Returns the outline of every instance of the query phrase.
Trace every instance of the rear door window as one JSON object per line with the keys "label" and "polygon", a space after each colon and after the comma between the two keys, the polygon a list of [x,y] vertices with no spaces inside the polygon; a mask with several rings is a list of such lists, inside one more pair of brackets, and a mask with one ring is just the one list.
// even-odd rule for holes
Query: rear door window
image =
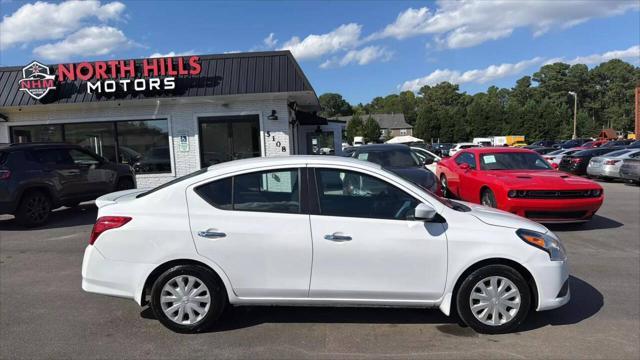
{"label": "rear door window", "polygon": [[68,165],[73,165],[74,162],[67,149],[60,148],[48,149],[38,149],[33,152],[36,160],[40,163],[45,164]]}
{"label": "rear door window", "polygon": [[214,207],[225,210],[252,211],[282,213],[300,213],[300,185],[298,169],[279,169],[277,170],[257,172],[239,175],[211,182],[197,187],[195,192]]}

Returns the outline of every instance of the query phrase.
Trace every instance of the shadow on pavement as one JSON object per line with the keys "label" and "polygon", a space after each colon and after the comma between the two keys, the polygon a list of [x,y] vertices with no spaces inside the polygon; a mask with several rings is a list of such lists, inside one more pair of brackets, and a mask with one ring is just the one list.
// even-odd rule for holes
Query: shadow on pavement
{"label": "shadow on pavement", "polygon": [[84,225],[89,225],[95,223],[97,212],[96,206],[92,203],[88,203],[71,208],[61,208],[53,211],[50,215],[48,222],[42,226],[31,228],[26,228],[19,224],[12,218],[4,220],[0,219],[0,231],[24,231],[50,229]]}
{"label": "shadow on pavement", "polygon": [[530,313],[529,318],[521,327],[519,331],[525,331],[550,325],[554,326],[559,325],[569,325],[578,323],[591,317],[597,313],[604,306],[604,297],[598,290],[586,282],[576,277],[570,276],[570,287],[571,299],[569,303],[564,306],[554,310]]}
{"label": "shadow on pavement", "polygon": [[618,228],[624,226],[624,224],[609,218],[598,215],[594,215],[590,221],[584,223],[564,224],[545,224],[549,229],[555,232],[570,231],[581,231],[603,229],[609,229]]}
{"label": "shadow on pavement", "polygon": [[[234,330],[246,328],[266,323],[315,323],[338,324],[346,323],[355,324],[386,324],[390,325],[419,324],[438,324],[437,329],[443,333],[456,336],[469,337],[479,336],[472,329],[458,325],[457,317],[448,317],[437,309],[403,308],[360,308],[338,307],[316,307],[242,306],[227,309],[217,325],[208,332],[217,332]],[[549,311],[539,312],[532,310],[519,329],[520,333],[551,325],[568,325],[578,323],[596,314],[603,307],[603,295],[596,289],[587,283],[575,277],[570,277],[570,288],[572,300],[561,308]],[[147,307],[140,314],[143,319],[156,319],[151,308]]]}

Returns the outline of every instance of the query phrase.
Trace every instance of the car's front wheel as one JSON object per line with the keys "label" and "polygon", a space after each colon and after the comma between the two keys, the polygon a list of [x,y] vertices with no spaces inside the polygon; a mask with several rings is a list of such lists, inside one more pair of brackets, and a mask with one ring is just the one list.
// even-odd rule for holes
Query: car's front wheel
{"label": "car's front wheel", "polygon": [[503,265],[490,265],[474,271],[464,279],[458,291],[456,301],[458,314],[465,323],[477,332],[491,334],[507,333],[516,329],[525,319],[531,305],[531,292],[527,283],[521,274],[511,267]]}
{"label": "car's front wheel", "polygon": [[447,198],[451,196],[450,192],[448,188],[448,184],[446,176],[443,173],[440,178],[440,184],[442,195],[443,197]]}
{"label": "car's front wheel", "polygon": [[493,208],[497,208],[497,202],[495,196],[495,195],[492,190],[488,189],[486,189],[482,191],[481,198],[481,204],[485,206]]}
{"label": "car's front wheel", "polygon": [[202,266],[186,265],[179,265],[167,270],[154,282],[151,293],[151,307],[157,319],[164,325],[174,331],[184,333],[194,333],[206,330],[217,321],[223,312],[227,302],[227,297],[223,285],[217,276],[210,270]]}

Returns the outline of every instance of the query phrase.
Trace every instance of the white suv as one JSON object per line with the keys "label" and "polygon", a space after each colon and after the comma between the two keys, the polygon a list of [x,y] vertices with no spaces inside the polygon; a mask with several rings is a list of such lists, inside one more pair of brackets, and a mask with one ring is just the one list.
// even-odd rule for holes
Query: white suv
{"label": "white suv", "polygon": [[464,322],[479,332],[496,333],[512,331],[524,320],[530,310],[546,310],[561,306],[569,300],[568,273],[565,251],[557,237],[542,225],[508,213],[475,205],[458,203],[437,197],[375,164],[346,158],[289,156],[235,161],[212,166],[149,191],[131,190],[106,195],[96,201],[99,211],[82,266],[82,286],[85,291],[135,299],[140,306],[149,303],[156,317],[169,328],[181,332],[199,332],[217,321],[226,306],[255,305],[392,306],[438,308],[446,314],[457,313]]}

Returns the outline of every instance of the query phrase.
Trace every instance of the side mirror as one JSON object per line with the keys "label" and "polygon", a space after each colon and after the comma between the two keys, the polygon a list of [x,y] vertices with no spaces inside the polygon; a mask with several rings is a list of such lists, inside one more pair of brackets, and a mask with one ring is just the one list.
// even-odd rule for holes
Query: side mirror
{"label": "side mirror", "polygon": [[462,163],[459,165],[460,169],[461,169],[466,171],[470,169],[470,167],[468,163]]}
{"label": "side mirror", "polygon": [[434,163],[434,159],[430,157],[425,157],[424,162],[423,160],[423,165],[430,165]]}
{"label": "side mirror", "polygon": [[434,219],[437,214],[435,209],[429,205],[424,203],[421,203],[416,206],[414,214],[414,218],[417,220],[429,221]]}

